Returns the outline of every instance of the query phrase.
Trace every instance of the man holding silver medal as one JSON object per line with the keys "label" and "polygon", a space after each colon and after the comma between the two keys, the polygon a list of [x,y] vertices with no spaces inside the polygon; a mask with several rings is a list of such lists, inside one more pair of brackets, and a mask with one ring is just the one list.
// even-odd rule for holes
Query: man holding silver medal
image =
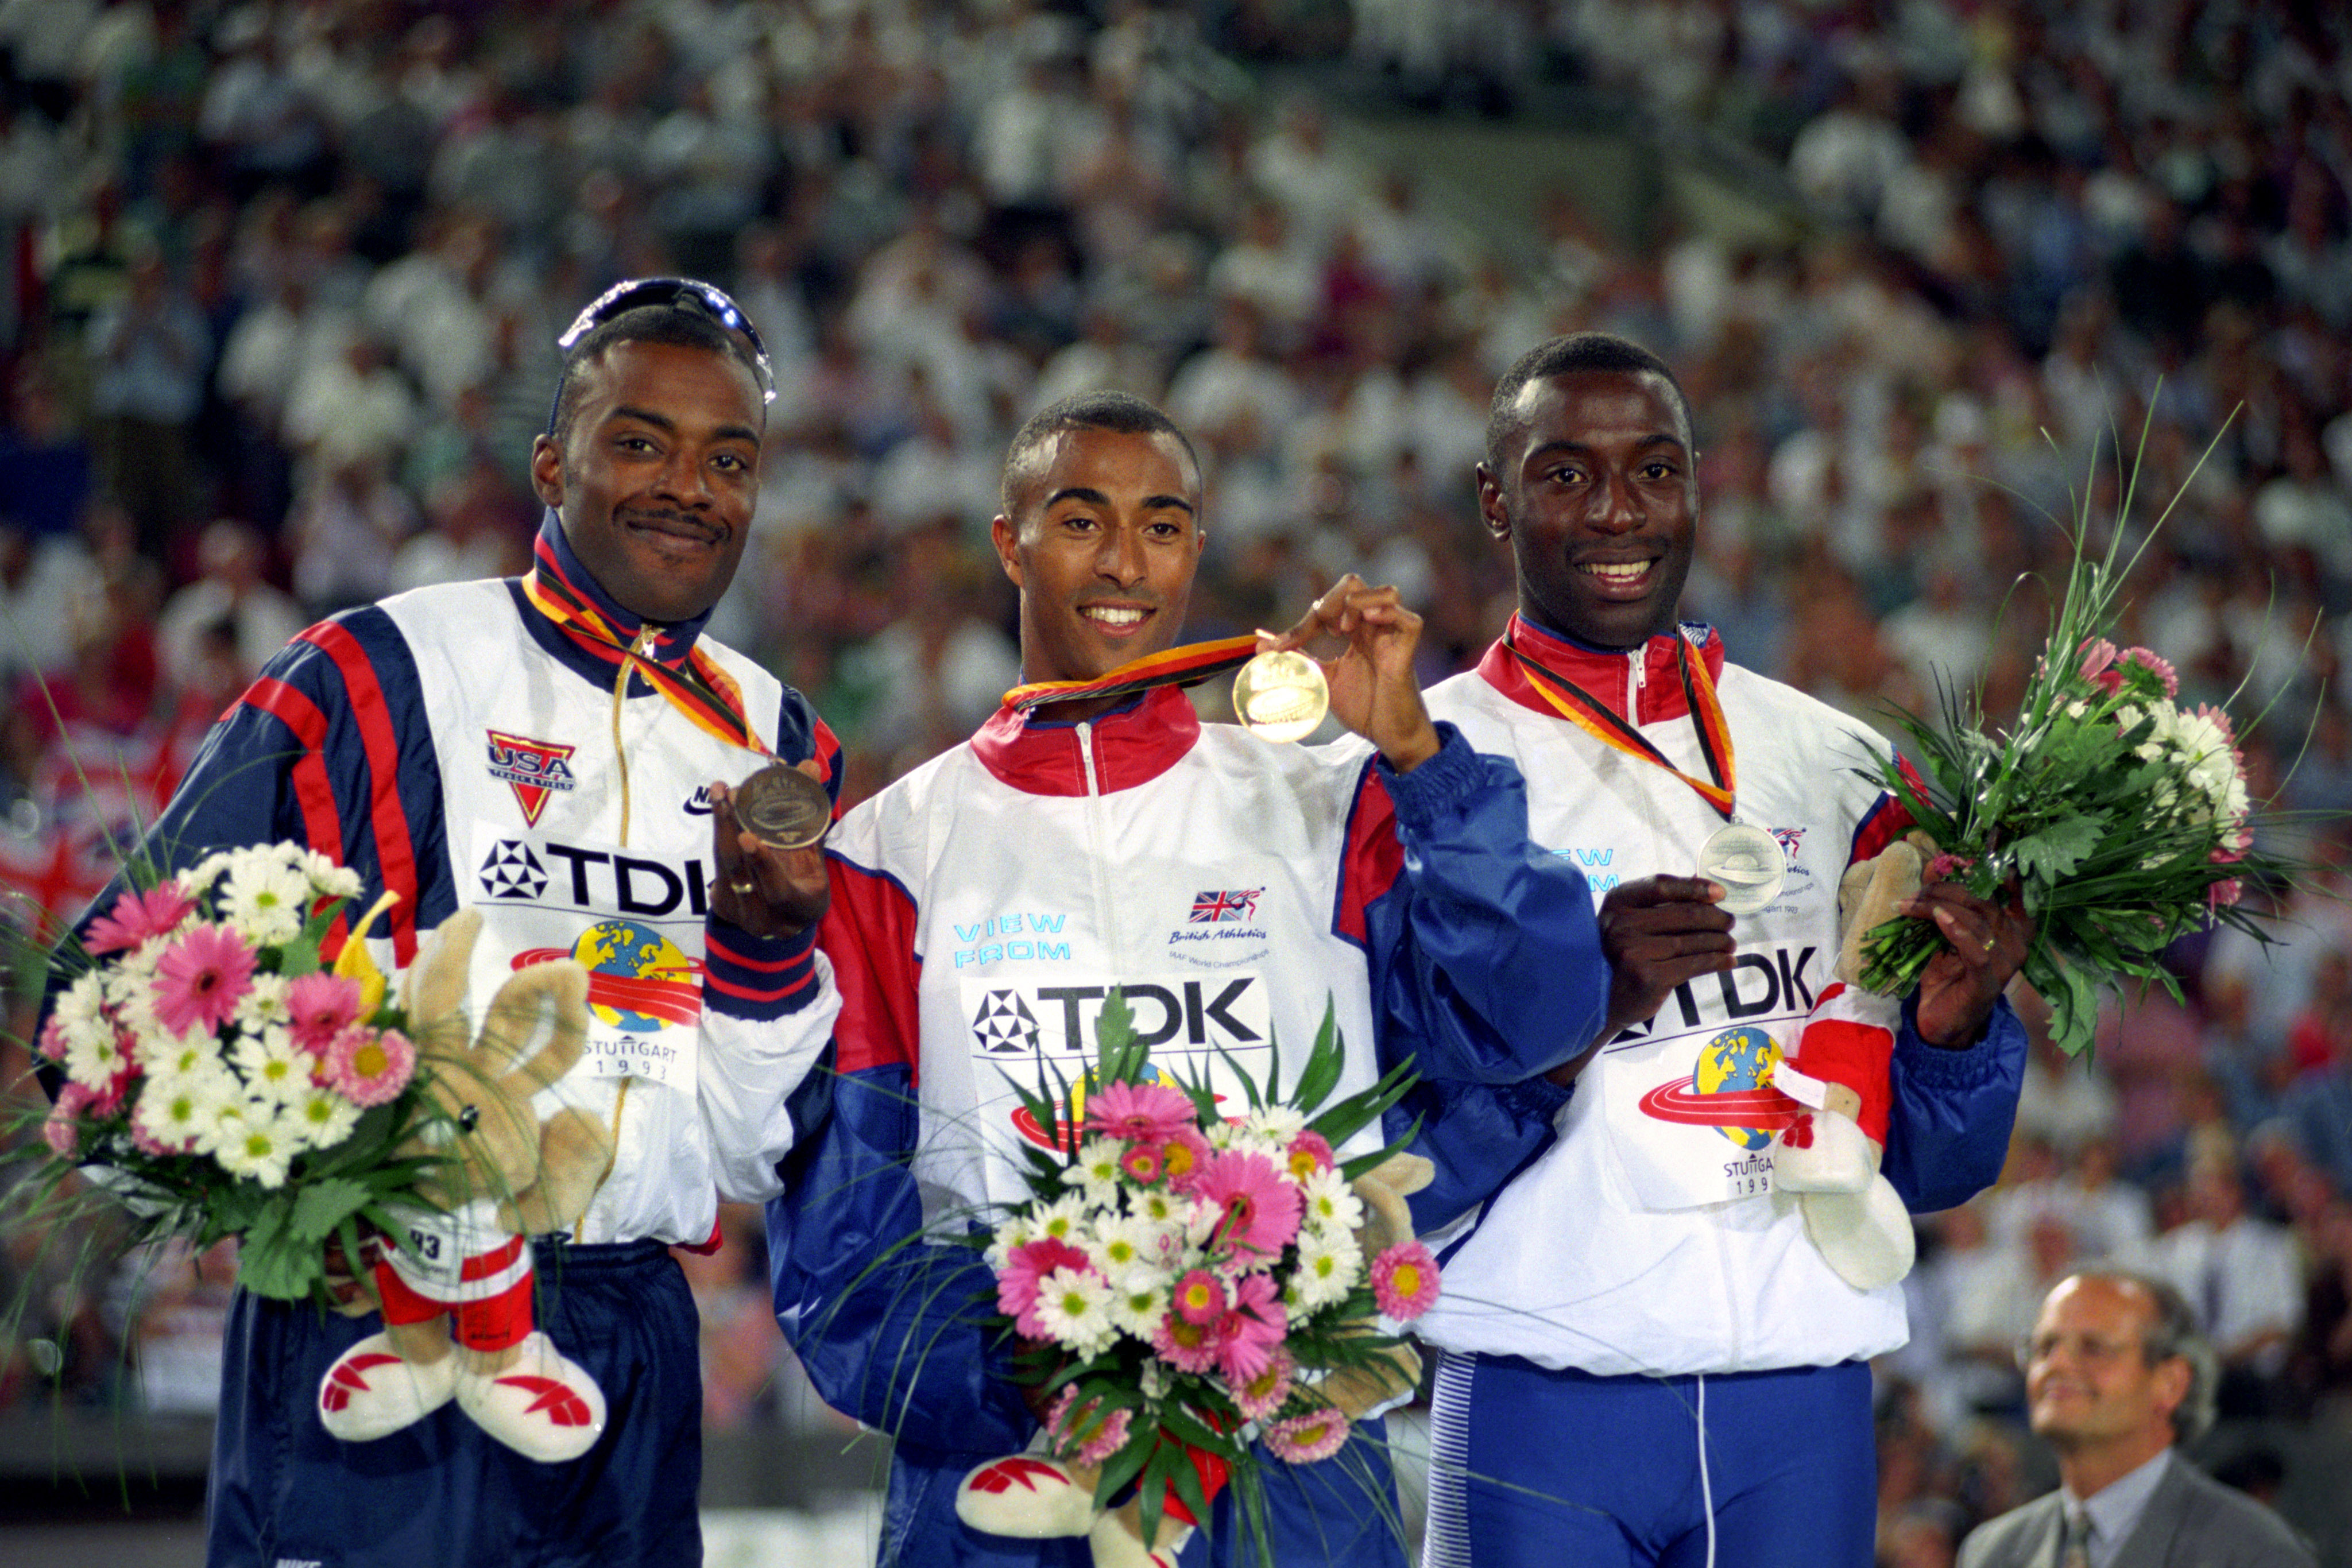
{"label": "man holding silver medal", "polygon": [[[1428,717],[1412,668],[1421,622],[1390,590],[1345,577],[1290,632],[1176,647],[1204,538],[1200,471],[1189,443],[1158,409],[1123,393],[1089,393],[1043,411],[1012,442],[992,539],[1019,591],[1024,685],[971,738],[845,816],[833,836],[834,899],[820,937],[845,998],[836,1040],[830,1121],[794,1154],[768,1221],[779,1316],[821,1395],[895,1439],[880,1560],[919,1564],[1084,1564],[1086,1539],[1017,1540],[971,1529],[956,1514],[957,1487],[977,1465],[1025,1448],[1038,1426],[984,1317],[996,1309],[992,1275],[974,1251],[924,1241],[1028,1197],[1017,1175],[1023,1145],[1055,1146],[1011,1085],[1081,1079],[1106,995],[1118,988],[1161,1070],[1223,1082],[1230,1062],[1265,1081],[1276,1040],[1294,1073],[1328,1008],[1349,1049],[1338,1095],[1370,1086],[1387,1065],[1412,1057],[1424,1082],[1384,1131],[1396,1137],[1422,1113],[1441,1178],[1421,1198],[1458,1210],[1503,1176],[1483,1155],[1545,1127],[1565,1094],[1541,1078],[1601,1027],[1609,986],[1589,888],[1573,865],[1529,845],[1519,777]],[[1382,1448],[1360,1439],[1318,1465],[1273,1466],[1267,1490],[1276,1562],[1402,1564],[1394,1494]],[[1317,640],[1345,643],[1326,670],[1330,711],[1363,742],[1305,749],[1200,719],[1180,687],[1266,652],[1283,655]],[[1321,716],[1276,671],[1245,708],[1294,728]],[[1181,1562],[1236,1561],[1240,1532],[1223,1520],[1185,1545]],[[1368,1128],[1344,1153],[1379,1147],[1381,1131]]]}
{"label": "man holding silver medal", "polygon": [[[1520,609],[1476,670],[1432,689],[1430,709],[1526,773],[1534,835],[1606,888],[1599,916],[1613,974],[1608,1021],[1562,1078],[1575,1088],[1556,1135],[1459,1233],[1437,1239],[1448,1291],[1416,1330],[1442,1352],[1433,1407],[1430,1563],[1436,1568],[1551,1563],[1866,1564],[1873,1559],[1875,1502],[1869,1360],[1907,1337],[1900,1287],[1863,1288],[1773,1177],[1776,1134],[1799,1109],[1773,1086],[1773,1069],[1832,982],[1841,875],[1897,838],[1909,821],[1865,776],[1885,741],[1820,702],[1726,661],[1720,636],[1675,617],[1700,519],[1690,412],[1668,367],[1633,343],[1590,333],[1547,342],[1515,364],[1496,390],[1477,487],[1484,519],[1515,554]],[[2026,952],[2025,919],[1948,883],[1928,883],[1897,909],[1934,922],[1948,941],[1894,1027],[1883,1171],[1902,1203],[1922,1211],[1961,1202],[1998,1176],[2021,1081],[2025,1033],[2000,997]]]}
{"label": "man holding silver medal", "polygon": [[[511,1348],[535,1291],[540,1333],[602,1388],[602,1424],[534,1384],[518,1384],[529,1406],[497,1440],[450,1400],[449,1384],[363,1346],[381,1325],[360,1281],[344,1280],[348,1318],[238,1293],[230,1311],[207,1512],[207,1558],[220,1563],[595,1563],[698,1560],[701,1393],[697,1308],[671,1248],[715,1241],[719,1197],[765,1199],[796,1134],[786,1104],[825,1046],[838,1002],[813,934],[828,895],[821,849],[839,749],[806,702],[751,661],[699,634],[739,565],[751,520],[771,374],[755,331],[731,299],[709,285],[675,277],[624,284],[591,305],[564,336],[562,378],[530,473],[548,512],[524,577],[424,588],[314,625],[274,658],[213,732],[143,851],[172,868],[224,847],[299,841],[359,873],[368,893],[399,895],[370,942],[385,970],[415,964],[422,936],[464,909],[482,918],[464,987],[473,1017],[509,976],[548,959],[574,958],[588,969],[585,1056],[543,1094],[595,1119],[613,1150],[572,1233],[534,1239],[494,1304],[472,1300],[457,1332],[469,1352]],[[743,810],[779,781],[803,796],[795,821],[739,824],[731,781],[745,779]],[[403,1299],[415,1260],[404,1256],[381,1300],[429,1322],[453,1296]]]}

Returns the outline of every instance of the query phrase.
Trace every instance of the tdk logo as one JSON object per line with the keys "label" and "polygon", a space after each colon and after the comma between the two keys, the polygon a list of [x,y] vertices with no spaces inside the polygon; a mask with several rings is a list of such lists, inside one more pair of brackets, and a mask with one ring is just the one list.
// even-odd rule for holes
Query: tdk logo
{"label": "tdk logo", "polygon": [[1179,977],[1089,984],[1017,985],[967,979],[963,996],[978,1048],[992,1054],[1039,1051],[1048,1056],[1094,1057],[1097,1026],[1106,998],[1115,984],[1129,1008],[1135,1041],[1168,1051],[1213,1052],[1263,1046],[1270,1034],[1269,993],[1260,976],[1251,974],[1198,977]]}
{"label": "tdk logo", "polygon": [[1805,975],[1818,950],[1807,946],[1793,952],[1783,946],[1766,954],[1754,951],[1741,952],[1731,969],[1676,986],[1669,1001],[1651,1020],[1626,1028],[1616,1039],[1630,1041],[1646,1040],[1661,1028],[1676,1032],[1769,1016],[1795,1017],[1810,1012],[1815,1000]]}
{"label": "tdk logo", "polygon": [[487,897],[656,918],[677,915],[702,916],[709,912],[706,869],[700,859],[690,859],[682,864],[629,855],[616,850],[583,848],[551,841],[498,840],[480,867],[480,880]]}

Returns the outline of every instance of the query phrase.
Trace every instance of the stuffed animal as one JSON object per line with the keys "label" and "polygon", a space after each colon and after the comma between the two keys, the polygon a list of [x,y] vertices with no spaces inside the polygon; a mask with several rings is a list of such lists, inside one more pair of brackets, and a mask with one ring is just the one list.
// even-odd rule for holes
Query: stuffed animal
{"label": "stuffed animal", "polygon": [[497,992],[471,1044],[461,1009],[468,963],[482,920],[469,909],[443,924],[405,978],[403,998],[422,1062],[433,1068],[429,1092],[457,1130],[456,1157],[424,1194],[446,1212],[410,1211],[399,1234],[382,1239],[369,1276],[386,1326],[347,1350],[323,1375],[317,1402],[322,1425],[342,1441],[369,1441],[405,1427],[452,1399],[486,1433],[529,1458],[548,1463],[577,1458],[593,1444],[605,1424],[606,1404],[593,1379],[534,1328],[530,1236],[569,1228],[583,1213],[613,1156],[610,1137],[595,1118],[570,1108],[541,1121],[531,1101],[579,1061],[587,1029],[586,972],[574,961],[535,964],[516,972]]}
{"label": "stuffed animal", "polygon": [[1874,1290],[1905,1277],[1916,1259],[1916,1239],[1907,1209],[1880,1171],[1891,1097],[1890,1061],[1901,1012],[1900,1000],[1862,988],[1862,941],[1921,886],[1926,840],[1916,832],[1888,846],[1880,855],[1849,869],[1840,884],[1841,943],[1831,985],[1817,998],[1794,1048],[1775,1069],[1772,1085],[1808,1108],[1781,1131],[1775,1158],[1775,1186],[1798,1195],[1809,1236],[1835,1272],[1858,1290]]}
{"label": "stuffed animal", "polygon": [[[1165,1496],[1162,1519],[1154,1537],[1145,1537],[1139,1499],[1131,1497],[1118,1507],[1098,1511],[1094,1503],[1100,1468],[1028,1454],[1001,1458],[977,1468],[961,1482],[957,1500],[958,1517],[975,1531],[1023,1539],[1087,1536],[1096,1568],[1174,1568],[1179,1552],[1198,1523],[1172,1490]],[[1365,1260],[1414,1235],[1405,1197],[1429,1184],[1435,1169],[1424,1156],[1398,1153],[1351,1183],[1367,1216],[1355,1233]],[[1318,1386],[1322,1398],[1351,1420],[1412,1393],[1420,1376],[1421,1362],[1409,1347],[1386,1348],[1374,1362],[1337,1370]],[[1225,1480],[1225,1465],[1213,1455],[1192,1454],[1206,1500],[1213,1501]]]}

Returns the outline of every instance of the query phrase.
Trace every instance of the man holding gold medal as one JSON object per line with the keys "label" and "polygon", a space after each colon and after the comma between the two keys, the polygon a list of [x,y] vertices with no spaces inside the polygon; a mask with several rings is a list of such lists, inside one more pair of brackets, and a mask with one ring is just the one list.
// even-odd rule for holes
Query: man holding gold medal
{"label": "man holding gold medal", "polygon": [[[1520,778],[1428,717],[1412,671],[1420,622],[1390,590],[1343,578],[1290,632],[1177,647],[1203,538],[1200,475],[1190,444],[1157,409],[1122,393],[1093,393],[1054,405],[1013,438],[992,535],[1003,570],[1019,589],[1024,685],[975,736],[846,815],[833,837],[834,901],[820,937],[843,994],[830,1122],[793,1156],[769,1222],[779,1315],[823,1396],[896,1439],[881,1560],[921,1564],[1084,1563],[1085,1540],[1020,1541],[971,1530],[955,1514],[957,1484],[978,1463],[1026,1447],[1037,1426],[982,1318],[995,1309],[992,1276],[975,1252],[919,1241],[1028,1196],[1016,1173],[1022,1145],[1054,1146],[1010,1084],[1082,1077],[1105,997],[1117,987],[1162,1070],[1225,1082],[1229,1062],[1265,1081],[1275,1040],[1294,1072],[1328,1008],[1349,1048],[1339,1095],[1372,1085],[1386,1064],[1414,1058],[1441,1178],[1425,1200],[1459,1209],[1505,1173],[1447,1152],[1519,1145],[1564,1098],[1538,1075],[1579,1051],[1601,1025],[1609,985],[1588,886],[1572,864],[1528,845]],[[1402,1563],[1392,1487],[1381,1448],[1357,1441],[1330,1459],[1269,1477],[1274,1552],[1282,1563]],[[1346,643],[1327,672],[1331,714],[1370,745],[1303,749],[1198,719],[1181,685],[1318,638]],[[1244,707],[1292,728],[1318,718],[1277,672]],[[1219,1529],[1216,1552],[1230,1558],[1240,1531]]]}
{"label": "man holding gold medal", "polygon": [[[1449,1289],[1416,1331],[1443,1351],[1433,1408],[1430,1563],[1448,1568],[1548,1563],[1867,1564],[1873,1558],[1875,1502],[1869,1360],[1907,1337],[1897,1263],[1864,1289],[1845,1237],[1816,1229],[1774,1181],[1775,1133],[1801,1112],[1773,1083],[1773,1069],[1832,982],[1841,876],[1907,828],[1900,805],[1864,776],[1884,740],[1819,702],[1731,664],[1712,630],[1675,620],[1699,517],[1687,403],[1664,362],[1623,340],[1589,334],[1549,341],[1519,361],[1496,390],[1477,494],[1489,530],[1515,552],[1520,610],[1477,669],[1433,689],[1430,708],[1526,773],[1535,836],[1607,882],[1600,918],[1614,978],[1608,1020],[1573,1071],[1574,1093],[1553,1143],[1442,1249]],[[1960,1203],[1999,1175],[2022,1078],[2024,1031],[2000,996],[2026,952],[2023,916],[1932,882],[1896,909],[1934,922],[1950,943],[1900,1008],[1883,1138],[1895,1237],[1908,1241],[1901,1204],[1923,1211]]]}

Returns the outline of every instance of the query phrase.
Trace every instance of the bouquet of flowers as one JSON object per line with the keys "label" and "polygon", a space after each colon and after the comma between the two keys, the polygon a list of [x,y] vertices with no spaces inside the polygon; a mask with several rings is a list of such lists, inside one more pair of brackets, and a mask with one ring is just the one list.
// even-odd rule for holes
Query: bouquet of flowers
{"label": "bouquet of flowers", "polygon": [[[2137,462],[2124,485],[2117,525],[2104,554],[2088,549],[2088,516],[2080,517],[2069,578],[2047,646],[2031,674],[2016,721],[2004,730],[1989,730],[1979,698],[1948,697],[1942,728],[1906,712],[1896,718],[1917,747],[1923,777],[1889,757],[1876,771],[1937,846],[1926,876],[1960,881],[1980,898],[2007,898],[2012,886],[2037,926],[2021,973],[2053,1009],[2053,1038],[2071,1056],[2090,1045],[2101,988],[2153,981],[2180,995],[2159,954],[2179,936],[2218,920],[2263,937],[2252,917],[2236,905],[2243,876],[2281,877],[2291,868],[2252,849],[2248,785],[2230,718],[2214,706],[2181,707],[2173,668],[2145,647],[2118,648],[2112,637],[2127,560],[2117,561],[2137,475]],[[1931,922],[1890,920],[1867,935],[1864,986],[1890,995],[1906,993],[1944,941]]]}
{"label": "bouquet of flowers", "polygon": [[36,1061],[65,1080],[42,1128],[48,1151],[41,1190],[50,1192],[80,1167],[131,1203],[149,1236],[181,1235],[201,1249],[231,1235],[241,1239],[238,1283],[259,1296],[326,1299],[325,1243],[337,1237],[354,1265],[361,1258],[359,1219],[395,1230],[387,1205],[425,1207],[416,1186],[444,1162],[409,1142],[447,1114],[427,1095],[415,1046],[358,936],[390,898],[360,921],[331,969],[320,951],[338,915],[362,891],[358,874],[299,845],[278,844],[215,853],[186,872],[123,893],[88,929],[80,947],[86,966],[62,991],[35,1048]]}
{"label": "bouquet of flowers", "polygon": [[[1328,1011],[1287,1103],[1274,1098],[1279,1052],[1264,1086],[1239,1075],[1247,1112],[1228,1121],[1205,1081],[1175,1084],[1133,1040],[1125,1002],[1114,991],[1102,1016],[1097,1062],[1082,1085],[1082,1119],[1057,1124],[1056,1094],[1020,1091],[1040,1126],[1066,1126],[1059,1150],[1026,1149],[1031,1197],[984,1242],[997,1281],[1001,1325],[1027,1342],[1020,1365],[1047,1405],[1050,1452],[1091,1480],[1061,1524],[1018,1530],[1032,1535],[1083,1533],[1131,1482],[1138,1485],[1130,1525],[1148,1553],[1164,1511],[1181,1523],[1202,1521],[1220,1482],[1233,1485],[1244,1527],[1263,1541],[1264,1510],[1253,1437],[1280,1459],[1306,1464],[1339,1451],[1357,1414],[1412,1386],[1412,1354],[1382,1323],[1416,1318],[1436,1300],[1435,1260],[1411,1234],[1401,1195],[1427,1179],[1427,1163],[1389,1149],[1344,1162],[1333,1151],[1397,1101],[1412,1081],[1402,1067],[1371,1088],[1325,1105],[1340,1076],[1343,1051]],[[970,1479],[959,1505],[987,1503],[989,1466]],[[1118,1556],[1095,1530],[1097,1562]],[[1419,1166],[1419,1178],[1391,1179],[1402,1162]],[[1001,1515],[979,1527],[1010,1531]]]}

